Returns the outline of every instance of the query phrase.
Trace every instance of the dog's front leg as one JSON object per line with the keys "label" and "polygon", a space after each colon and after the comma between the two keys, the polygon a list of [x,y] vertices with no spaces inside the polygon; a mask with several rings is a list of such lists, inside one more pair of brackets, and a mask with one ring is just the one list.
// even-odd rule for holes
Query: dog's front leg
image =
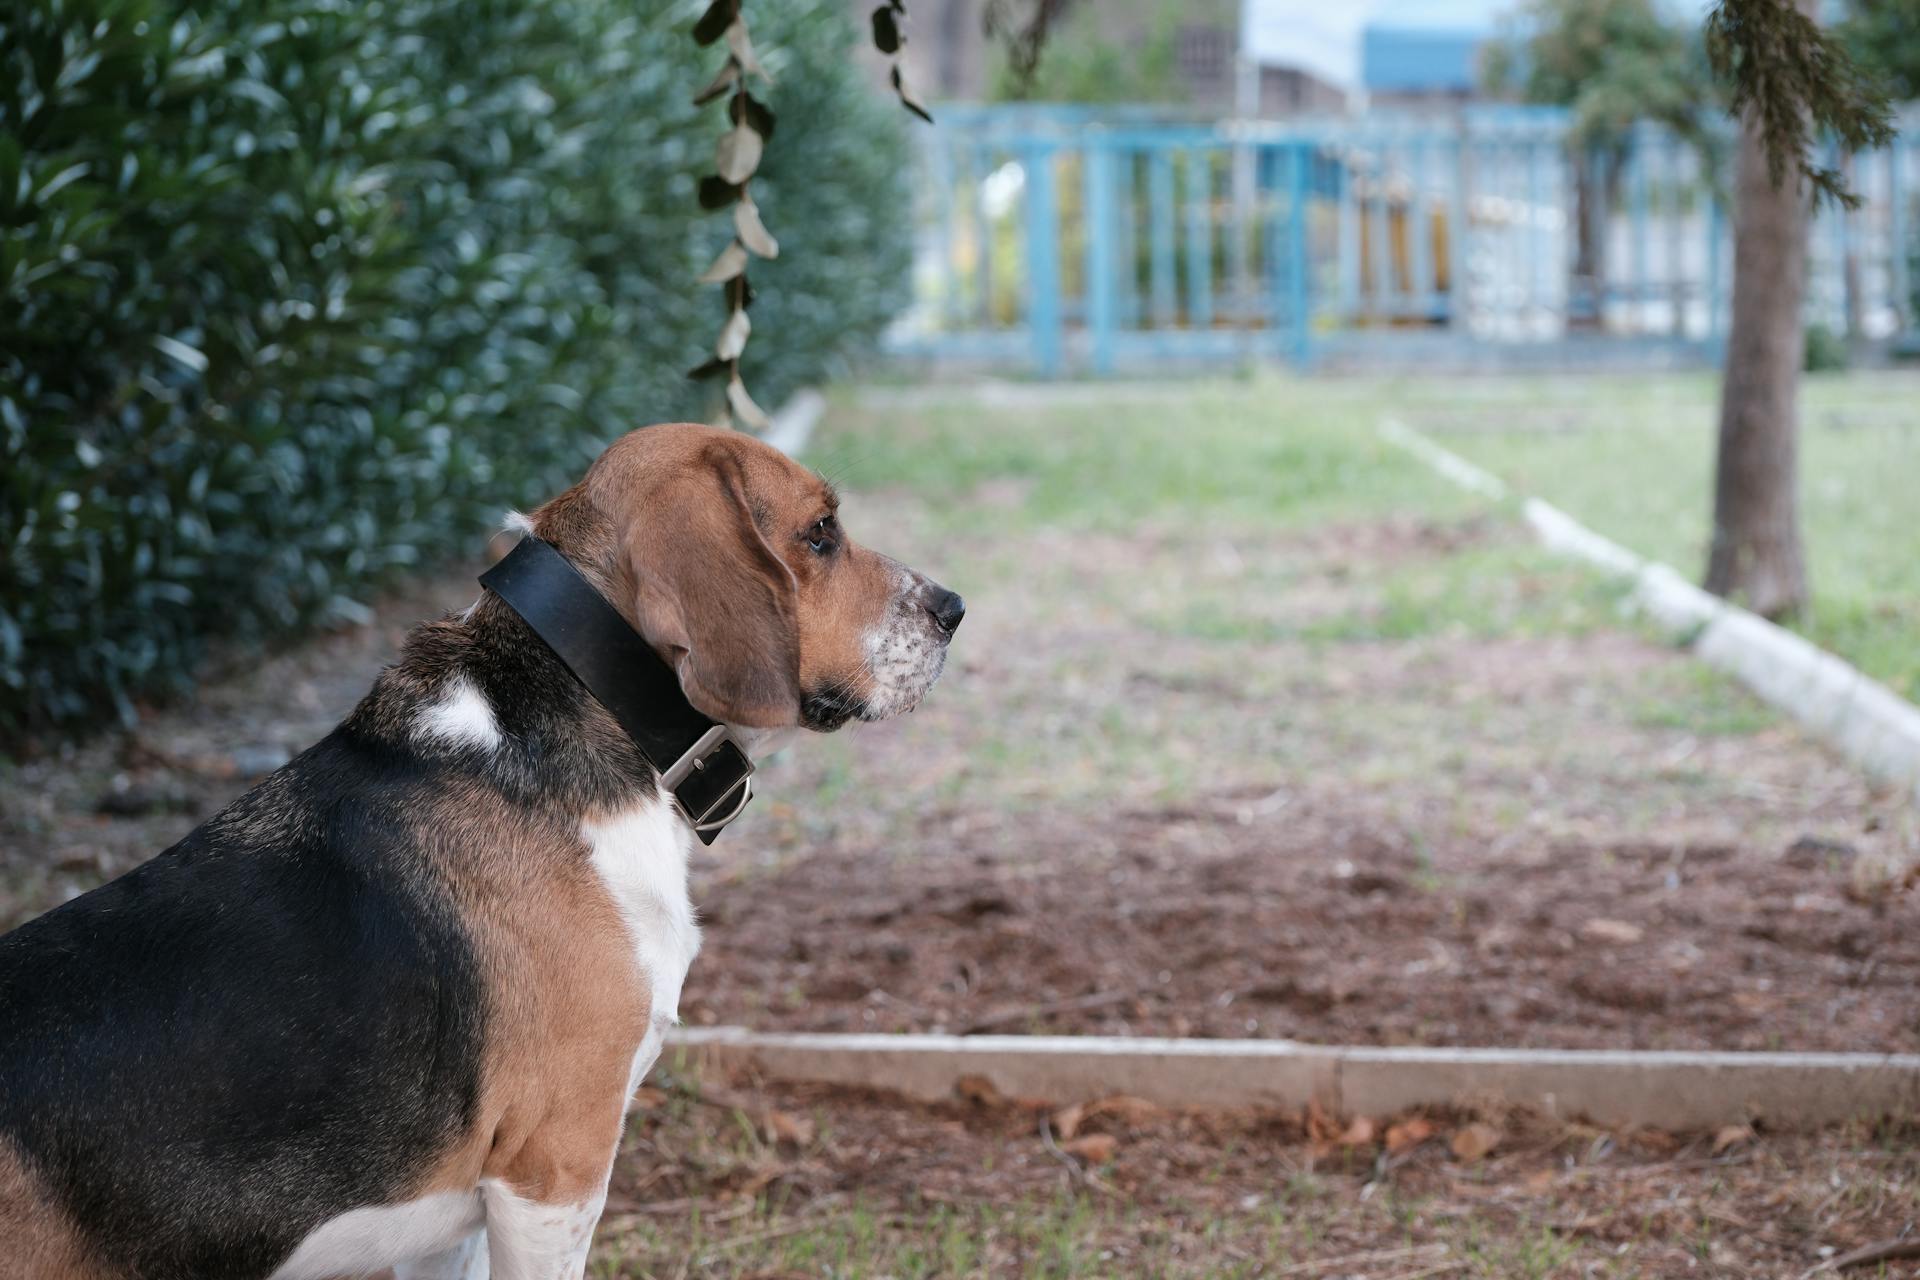
{"label": "dog's front leg", "polygon": [[393,1268],[393,1280],[490,1280],[487,1232],[483,1227],[452,1248],[431,1256],[400,1264]]}
{"label": "dog's front leg", "polygon": [[590,1195],[574,1200],[539,1200],[522,1197],[503,1182],[492,1181],[482,1184],[487,1216],[486,1237],[492,1267],[490,1280],[579,1280],[584,1275],[593,1234],[606,1202],[606,1183],[604,1176]]}

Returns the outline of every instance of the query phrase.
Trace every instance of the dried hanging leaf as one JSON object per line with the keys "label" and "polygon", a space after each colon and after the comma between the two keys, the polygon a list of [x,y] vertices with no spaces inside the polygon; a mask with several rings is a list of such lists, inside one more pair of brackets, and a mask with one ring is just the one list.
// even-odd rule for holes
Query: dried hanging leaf
{"label": "dried hanging leaf", "polygon": [[717,283],[735,278],[745,270],[748,262],[747,252],[738,240],[731,240],[699,279],[700,283]]}
{"label": "dried hanging leaf", "polygon": [[701,179],[698,190],[698,199],[702,208],[711,210],[722,208],[736,201],[741,195],[740,188],[715,175],[707,175]]}
{"label": "dried hanging leaf", "polygon": [[715,0],[694,26],[693,33],[696,43],[703,47],[710,45],[727,31],[729,24],[736,20],[738,0]]}
{"label": "dried hanging leaf", "polygon": [[1483,1122],[1473,1122],[1457,1131],[1452,1140],[1451,1147],[1454,1156],[1463,1162],[1470,1163],[1485,1157],[1498,1146],[1504,1135],[1496,1128]]}
{"label": "dried hanging leaf", "polygon": [[701,90],[695,96],[693,100],[695,106],[703,105],[725,93],[737,83],[740,75],[739,63],[730,55],[715,77]]}
{"label": "dried hanging leaf", "polygon": [[1089,1165],[1105,1164],[1114,1158],[1118,1149],[1118,1139],[1109,1134],[1092,1134],[1061,1144],[1061,1150]]}
{"label": "dried hanging leaf", "polygon": [[902,43],[896,14],[890,6],[883,6],[873,10],[872,19],[873,44],[880,52],[891,55],[898,52]]}
{"label": "dried hanging leaf", "polygon": [[771,78],[757,58],[745,23],[737,18],[725,29],[728,46],[742,73],[756,75],[771,83]]}
{"label": "dried hanging leaf", "polygon": [[762,137],[749,126],[741,125],[730,130],[721,137],[716,152],[715,166],[722,180],[738,185],[753,175],[759,164],[764,149]]}
{"label": "dried hanging leaf", "polygon": [[690,370],[687,376],[694,380],[707,380],[731,370],[731,361],[727,359],[713,358]]}
{"label": "dried hanging leaf", "polygon": [[771,426],[771,419],[750,397],[742,380],[736,375],[727,385],[727,401],[734,415],[754,430],[763,431]]}
{"label": "dried hanging leaf", "polygon": [[907,87],[900,69],[897,65],[892,69],[891,78],[892,84],[904,106],[928,123],[933,123],[933,118],[927,109]]}
{"label": "dried hanging leaf", "polygon": [[743,196],[735,208],[733,221],[738,238],[751,253],[766,259],[777,258],[779,250],[778,243],[767,231],[752,200]]}
{"label": "dried hanging leaf", "polygon": [[728,311],[749,309],[757,295],[744,272],[728,281],[725,287],[725,300]]}
{"label": "dried hanging leaf", "polygon": [[730,315],[717,340],[715,349],[717,358],[723,361],[736,360],[744,350],[752,325],[745,310],[735,310]]}
{"label": "dried hanging leaf", "polygon": [[729,117],[735,125],[746,124],[759,134],[764,142],[770,142],[773,138],[777,120],[774,112],[749,92],[742,91],[729,101]]}

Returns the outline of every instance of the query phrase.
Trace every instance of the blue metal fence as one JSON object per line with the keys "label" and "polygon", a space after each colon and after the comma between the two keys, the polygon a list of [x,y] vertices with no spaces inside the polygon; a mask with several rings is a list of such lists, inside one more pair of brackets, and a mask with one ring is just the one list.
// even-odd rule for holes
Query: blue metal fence
{"label": "blue metal fence", "polygon": [[[1030,367],[1049,376],[1082,367],[1102,374],[1144,360],[1213,360],[1263,356],[1305,362],[1365,347],[1520,347],[1595,337],[1710,348],[1722,334],[1730,279],[1730,229],[1720,188],[1693,147],[1649,125],[1614,155],[1571,155],[1565,113],[1549,108],[1480,107],[1425,116],[1284,122],[1158,120],[1144,111],[1061,107],[945,108],[925,142],[926,204],[916,308],[894,335],[896,349]],[[1814,226],[1809,318],[1843,332],[1883,339],[1914,324],[1914,235],[1920,227],[1920,142],[1907,130],[1893,149],[1849,157],[1859,210],[1822,209]]]}

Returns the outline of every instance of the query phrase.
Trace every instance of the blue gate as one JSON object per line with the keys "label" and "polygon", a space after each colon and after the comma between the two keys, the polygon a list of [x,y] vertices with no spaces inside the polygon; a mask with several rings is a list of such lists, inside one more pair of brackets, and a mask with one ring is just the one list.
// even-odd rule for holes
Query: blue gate
{"label": "blue gate", "polygon": [[[1694,148],[1649,125],[1613,154],[1570,155],[1565,113],[1549,108],[1477,107],[1425,117],[1364,117],[1324,121],[1168,121],[1138,110],[1064,107],[947,107],[925,141],[923,232],[914,311],[893,336],[896,350],[1033,368],[1049,377],[1080,367],[1100,374],[1137,363],[1275,357],[1301,364],[1350,352],[1536,347],[1600,337],[1712,350],[1724,330],[1732,241],[1719,188]],[[1893,149],[1849,158],[1860,210],[1823,209],[1815,225],[1809,317],[1842,332],[1883,339],[1911,326],[1916,185],[1920,161],[1908,132]]]}

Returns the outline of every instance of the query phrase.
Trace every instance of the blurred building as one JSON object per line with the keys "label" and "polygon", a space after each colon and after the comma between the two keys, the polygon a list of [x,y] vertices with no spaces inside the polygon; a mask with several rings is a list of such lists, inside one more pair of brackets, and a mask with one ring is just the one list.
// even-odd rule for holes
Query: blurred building
{"label": "blurred building", "polygon": [[[1178,73],[1187,103],[1204,113],[1231,114],[1237,110],[1266,117],[1356,109],[1375,102],[1404,107],[1470,100],[1476,95],[1479,51],[1518,0],[1357,0],[1331,5],[1324,0],[1191,0],[1180,7],[1175,36]],[[928,98],[979,102],[989,96],[998,55],[981,30],[987,0],[914,0],[907,57],[908,74]],[[1102,31],[1118,44],[1142,43],[1166,11],[1168,0],[1071,0],[1065,18],[1096,11]],[[852,0],[864,24],[876,0]]]}

